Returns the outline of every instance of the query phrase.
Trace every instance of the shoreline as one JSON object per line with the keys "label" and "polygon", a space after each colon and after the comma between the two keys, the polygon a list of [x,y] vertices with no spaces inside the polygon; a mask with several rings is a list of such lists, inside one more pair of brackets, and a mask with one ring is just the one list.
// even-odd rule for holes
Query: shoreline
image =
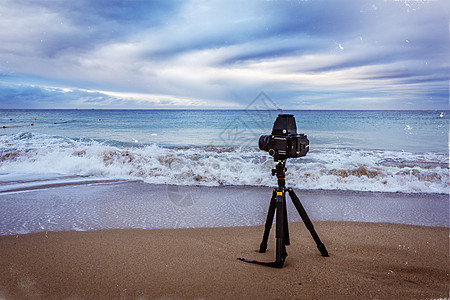
{"label": "shoreline", "polygon": [[[140,181],[119,181],[105,181],[101,182],[93,181],[82,184],[45,185],[42,189],[30,189],[25,192],[0,193],[0,200],[2,207],[0,214],[0,236],[50,231],[86,231],[112,229],[162,229],[252,226],[264,225],[273,187],[227,186],[218,187],[163,185],[151,184]],[[413,194],[332,190],[295,190],[312,221],[334,221],[405,224],[426,226],[449,227],[448,202],[448,195],[438,194]],[[288,220],[292,222],[302,221],[288,196],[287,201]]]}
{"label": "shoreline", "polygon": [[58,298],[134,299],[140,297],[144,299],[165,298],[237,298],[241,299],[258,298],[262,299],[275,298],[343,299],[347,298],[408,299],[444,298],[449,296],[449,278],[448,263],[449,259],[448,228],[379,223],[337,222],[317,222],[313,224],[331,256],[327,258],[321,257],[312,238],[302,222],[291,222],[289,226],[291,246],[287,247],[288,256],[283,270],[239,262],[238,257],[272,262],[275,257],[275,236],[273,227],[269,241],[267,253],[258,253],[264,226],[181,229],[125,229],[86,231],[42,232],[23,235],[0,236],[0,298],[11,299],[35,298],[39,299]]}

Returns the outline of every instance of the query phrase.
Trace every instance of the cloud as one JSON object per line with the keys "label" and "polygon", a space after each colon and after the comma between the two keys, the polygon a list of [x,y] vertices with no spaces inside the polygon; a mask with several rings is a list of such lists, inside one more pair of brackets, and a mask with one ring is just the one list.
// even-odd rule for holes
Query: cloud
{"label": "cloud", "polygon": [[15,53],[22,50],[15,46],[19,43],[27,46],[18,54],[32,55],[55,56],[64,51],[79,50],[85,51],[99,44],[124,38],[134,31],[140,30],[142,26],[149,28],[156,26],[164,22],[166,17],[178,7],[171,6],[170,1],[89,1],[81,0],[68,3],[55,0],[40,2],[20,0],[16,1],[3,1],[1,7],[2,15],[1,26],[9,30],[2,30],[1,36],[3,48],[10,46]]}
{"label": "cloud", "polygon": [[[314,107],[338,109],[367,106],[373,108],[411,108],[410,102],[417,108],[448,108],[448,61],[450,50],[448,28],[448,3],[444,1],[223,1],[75,1],[64,3],[56,0],[41,2],[21,0],[17,1],[3,1],[0,5],[0,26],[7,29],[0,32],[0,83],[3,82],[0,101],[4,104],[7,98],[22,99],[20,103],[32,98],[48,101],[59,101],[61,108],[82,104],[133,108],[159,106],[244,107],[262,90],[278,100],[279,104],[287,108],[301,108]],[[69,94],[47,86],[72,89]],[[99,96],[92,91],[103,91]],[[345,101],[335,98],[346,97]]]}
{"label": "cloud", "polygon": [[[117,92],[54,87],[16,84],[0,84],[0,98],[4,109],[20,108],[23,109],[44,108],[48,109],[55,108],[63,109],[70,108],[84,109],[89,108],[113,108],[117,109],[136,108],[183,108],[187,107],[200,108],[205,108],[209,107],[209,100],[160,94]],[[222,108],[230,107],[230,103],[224,102],[222,103],[218,102],[217,105],[221,105]]]}

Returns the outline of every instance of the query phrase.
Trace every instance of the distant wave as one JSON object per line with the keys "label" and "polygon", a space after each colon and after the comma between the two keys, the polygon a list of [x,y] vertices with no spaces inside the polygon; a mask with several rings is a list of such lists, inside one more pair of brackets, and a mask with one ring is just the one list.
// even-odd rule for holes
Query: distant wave
{"label": "distant wave", "polygon": [[[276,186],[276,178],[271,176],[271,170],[275,164],[268,154],[260,151],[255,147],[163,147],[155,145],[132,145],[122,144],[112,141],[101,141],[86,139],[74,139],[29,133],[0,135],[0,172],[8,174],[50,174],[60,174],[64,176],[92,176],[113,179],[136,179],[151,183],[164,184],[217,186],[226,185]],[[449,193],[449,167],[447,154],[431,153],[413,153],[389,151],[320,149],[311,151],[305,158],[289,159],[287,163],[287,185],[304,189],[324,189],[416,193]]]}

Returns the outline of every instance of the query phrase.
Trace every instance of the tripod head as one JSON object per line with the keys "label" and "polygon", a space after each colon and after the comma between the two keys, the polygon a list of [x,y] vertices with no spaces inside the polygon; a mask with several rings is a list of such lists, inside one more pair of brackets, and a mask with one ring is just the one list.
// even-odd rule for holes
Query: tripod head
{"label": "tripod head", "polygon": [[284,188],[285,186],[285,173],[287,169],[285,166],[286,162],[286,160],[279,160],[277,166],[276,164],[275,169],[272,169],[272,176],[277,176],[278,185],[280,188]]}

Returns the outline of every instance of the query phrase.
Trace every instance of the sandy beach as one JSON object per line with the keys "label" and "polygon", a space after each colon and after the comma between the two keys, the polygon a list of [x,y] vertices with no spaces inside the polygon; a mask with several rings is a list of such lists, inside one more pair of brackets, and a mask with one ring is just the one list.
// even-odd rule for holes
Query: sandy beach
{"label": "sandy beach", "polygon": [[50,185],[23,186],[21,190],[6,190],[0,193],[2,208],[0,214],[0,299],[299,299],[432,299],[449,297],[449,252],[448,195],[359,192],[347,191],[301,190],[297,192],[331,257],[321,257],[312,238],[289,200],[288,213],[291,246],[287,247],[288,256],[283,269],[272,269],[258,265],[248,264],[237,259],[242,258],[271,262],[275,260],[275,238],[272,230],[267,253],[258,254],[271,191],[271,187],[209,187],[156,185],[135,181],[102,182],[94,181],[83,182],[71,181]]}
{"label": "sandy beach", "polygon": [[332,299],[433,299],[449,297],[449,257],[448,228],[376,223],[334,222],[315,222],[315,227],[331,256],[327,258],[321,256],[308,232],[301,222],[290,223],[291,245],[287,249],[289,255],[283,269],[274,269],[242,262],[236,259],[242,257],[264,261],[274,261],[275,241],[272,230],[267,253],[261,254],[257,252],[263,230],[262,226],[215,228],[141,230],[107,230],[80,232],[44,232],[22,235],[0,236],[0,299],[138,299],[271,299],[275,298]]}

